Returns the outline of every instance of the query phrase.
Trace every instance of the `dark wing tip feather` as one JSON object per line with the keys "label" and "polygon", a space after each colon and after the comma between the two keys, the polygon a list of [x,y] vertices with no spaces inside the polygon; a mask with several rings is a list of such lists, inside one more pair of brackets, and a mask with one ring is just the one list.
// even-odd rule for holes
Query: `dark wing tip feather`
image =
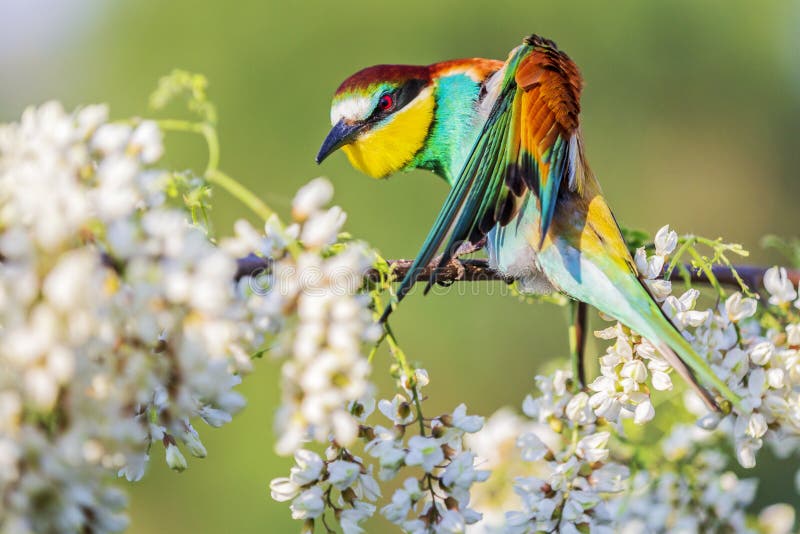
{"label": "dark wing tip feather", "polygon": [[525,192],[526,186],[523,167],[519,162],[510,162],[507,166],[505,176],[505,180],[506,184],[513,194],[517,196],[521,196]]}
{"label": "dark wing tip feather", "polygon": [[531,34],[523,39],[523,43],[534,47],[539,48],[557,49],[557,45],[554,41],[540,36],[535,34]]}

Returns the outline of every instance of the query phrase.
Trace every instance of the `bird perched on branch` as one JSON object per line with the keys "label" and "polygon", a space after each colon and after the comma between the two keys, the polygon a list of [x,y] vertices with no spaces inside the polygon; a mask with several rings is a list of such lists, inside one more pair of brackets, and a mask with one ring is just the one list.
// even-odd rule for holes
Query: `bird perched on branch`
{"label": "bird perched on branch", "polygon": [[[429,169],[447,181],[452,187],[413,265],[397,292],[398,301],[406,295],[420,273],[443,247],[439,265],[444,265],[466,244],[485,242],[493,268],[519,279],[524,290],[534,293],[558,292],[591,305],[646,337],[712,408],[719,408],[716,400],[695,378],[719,391],[726,400],[738,405],[740,400],[713,372],[659,307],[642,281],[596,178],[587,164],[579,121],[582,79],[576,64],[551,41],[532,34],[510,53],[506,62],[477,58],[447,61],[426,66],[380,65],[367,68],[347,78],[336,91],[331,108],[331,129],[317,156],[318,163],[340,147],[355,168],[377,179],[405,169]],[[435,271],[426,289],[435,281]]]}

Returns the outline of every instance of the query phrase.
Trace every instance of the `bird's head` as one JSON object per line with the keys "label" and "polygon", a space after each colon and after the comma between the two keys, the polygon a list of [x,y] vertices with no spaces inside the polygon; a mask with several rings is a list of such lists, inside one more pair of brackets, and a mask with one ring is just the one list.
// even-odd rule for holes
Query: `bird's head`
{"label": "bird's head", "polygon": [[353,166],[373,178],[382,178],[409,166],[416,155],[423,147],[434,120],[434,114],[436,106],[430,68],[422,66],[392,65],[379,65],[364,69],[347,78],[340,86],[334,95],[331,110],[331,120],[332,128],[324,141],[316,158],[318,164],[337,149],[342,148]]}

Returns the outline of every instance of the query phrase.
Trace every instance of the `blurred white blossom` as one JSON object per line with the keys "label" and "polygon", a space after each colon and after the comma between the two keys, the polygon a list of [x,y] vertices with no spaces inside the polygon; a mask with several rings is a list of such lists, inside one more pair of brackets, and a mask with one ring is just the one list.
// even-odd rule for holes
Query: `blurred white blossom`
{"label": "blurred white blossom", "polygon": [[[299,449],[306,440],[311,439],[325,443],[331,433],[338,444],[348,447],[358,436],[358,422],[347,409],[348,404],[362,397],[371,387],[368,380],[370,369],[365,350],[380,334],[380,328],[374,324],[368,295],[360,292],[364,274],[374,261],[374,255],[361,243],[351,241],[333,254],[327,247],[335,242],[344,216],[339,207],[325,209],[323,203],[331,198],[332,187],[326,179],[318,178],[300,190],[294,204],[295,228],[285,229],[274,222],[268,222],[263,236],[243,222],[238,223],[237,237],[223,241],[222,248],[234,251],[268,251],[276,260],[271,263],[270,273],[258,273],[239,282],[250,291],[249,305],[256,317],[279,339],[270,354],[282,361],[282,402],[275,420],[276,434],[281,437],[275,447],[279,454],[290,454]],[[292,241],[284,236],[285,232],[300,236],[304,247],[298,252],[278,249],[280,242],[286,246]],[[296,314],[286,313],[296,309]]]}
{"label": "blurred white blossom", "polygon": [[107,122],[107,109],[94,105],[69,114],[53,102],[25,111],[20,122],[0,126],[0,434],[0,531],[117,531],[125,527],[124,496],[109,484],[110,475],[117,472],[131,480],[141,479],[155,443],[163,442],[165,463],[179,472],[188,466],[181,446],[197,457],[207,454],[191,421],[201,419],[221,425],[245,404],[243,398],[233,390],[249,367],[248,346],[259,337],[241,307],[231,281],[236,268],[235,258],[209,243],[202,229],[190,225],[184,212],[167,206],[152,184],[166,181],[166,173],[144,168],[156,162],[162,153],[161,134],[155,123],[144,121],[135,126]]}

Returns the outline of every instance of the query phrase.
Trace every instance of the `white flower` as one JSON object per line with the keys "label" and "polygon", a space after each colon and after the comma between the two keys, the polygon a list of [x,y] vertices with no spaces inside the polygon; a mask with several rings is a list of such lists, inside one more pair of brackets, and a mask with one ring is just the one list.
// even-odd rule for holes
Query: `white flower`
{"label": "white flower", "polygon": [[290,507],[293,519],[312,519],[320,516],[323,512],[325,507],[323,499],[323,491],[321,487],[317,486],[314,486],[302,492],[298,497],[294,499]]}
{"label": "white flower", "polygon": [[478,432],[482,427],[484,423],[484,418],[480,416],[474,415],[468,416],[466,405],[462,403],[452,412],[452,425],[457,428],[465,432],[472,433]]}
{"label": "white flower", "polygon": [[321,476],[324,464],[319,455],[312,451],[301,449],[294,453],[296,465],[290,469],[290,478],[296,485],[303,486],[316,482]]}
{"label": "white flower", "polygon": [[446,533],[464,533],[466,526],[465,521],[462,515],[456,510],[447,510],[442,515],[441,519],[435,529],[437,533],[441,532]]}
{"label": "white flower", "polygon": [[391,503],[381,509],[381,513],[392,523],[399,524],[403,523],[406,519],[414,503],[415,503],[423,497],[423,493],[416,479],[410,478],[405,480],[403,487],[394,492],[392,498]]}
{"label": "white flower", "polygon": [[641,276],[645,279],[655,279],[660,275],[664,264],[664,257],[659,255],[655,255],[648,257],[644,248],[640,248],[636,250],[635,258],[635,262]]}
{"label": "white flower", "polygon": [[270,490],[272,499],[279,502],[284,502],[295,498],[298,494],[300,490],[300,486],[291,480],[290,478],[283,477],[273,479],[270,483]]}
{"label": "white flower", "polygon": [[399,425],[407,424],[414,420],[416,414],[412,411],[410,402],[402,394],[396,394],[392,401],[388,401],[383,399],[378,402],[378,408],[381,413],[392,421],[394,424]]}
{"label": "white flower", "polygon": [[303,225],[300,238],[304,245],[311,248],[319,248],[333,244],[336,240],[338,234],[346,219],[346,215],[340,207],[334,206],[326,211],[313,214]]}
{"label": "white flower", "polygon": [[130,482],[137,482],[144,476],[146,467],[149,461],[149,455],[142,453],[128,457],[125,465],[118,471],[117,476],[124,477]]}
{"label": "white flower", "polygon": [[787,344],[791,346],[800,346],[800,324],[790,324],[786,326]]}
{"label": "white flower", "polygon": [[362,467],[356,463],[342,460],[338,460],[328,464],[329,482],[339,490],[343,490],[349,487],[358,479]]}
{"label": "white flower", "polygon": [[229,412],[206,405],[201,408],[198,415],[208,424],[213,427],[220,427],[232,420],[232,416]]}
{"label": "white flower", "polygon": [[770,341],[765,341],[755,345],[749,352],[750,359],[754,364],[762,366],[766,365],[770,360],[774,352],[774,346]]}
{"label": "white flower", "polygon": [[333,196],[333,187],[330,181],[325,178],[322,177],[312,180],[298,190],[292,202],[292,217],[296,220],[302,222],[306,220],[310,215],[318,211],[330,202]]}
{"label": "white flower", "polygon": [[790,303],[797,298],[797,292],[792,283],[788,278],[786,269],[782,267],[772,267],[765,272],[763,280],[764,287],[770,294],[769,303],[775,305],[781,305]]}
{"label": "white flower", "polygon": [[787,504],[779,503],[764,508],[758,515],[758,523],[761,531],[767,534],[788,534],[791,532],[795,522],[795,511],[793,507]]}
{"label": "white flower", "polygon": [[157,161],[161,156],[163,152],[162,140],[163,136],[161,131],[155,122],[147,120],[141,122],[132,133],[129,143],[132,149],[138,152],[143,163],[147,164],[151,164]]}
{"label": "white flower", "polygon": [[405,393],[409,396],[413,396],[412,388],[418,391],[430,383],[429,375],[426,369],[422,368],[416,368],[413,372],[413,380],[403,372],[398,381]]}
{"label": "white flower", "polygon": [[374,512],[375,507],[366,503],[361,502],[357,502],[355,507],[350,509],[346,509],[341,512],[339,516],[339,522],[344,534],[359,534],[365,532],[360,523],[371,517]]}
{"label": "white flower", "polygon": [[131,129],[128,125],[117,123],[104,124],[98,128],[92,137],[92,147],[106,154],[110,154],[124,150],[129,140]]}
{"label": "white flower", "polygon": [[579,392],[569,400],[565,409],[565,413],[568,418],[578,424],[585,425],[589,424],[595,421],[595,416],[591,408],[589,401],[589,395],[584,392]]}
{"label": "white flower", "polygon": [[188,466],[185,458],[176,445],[170,443],[166,448],[166,464],[172,469],[179,472],[185,470]]}
{"label": "white flower", "polygon": [[725,308],[728,319],[732,322],[739,322],[750,317],[755,313],[757,304],[755,300],[751,298],[743,298],[740,292],[735,292],[725,301]]}
{"label": "white flower", "polygon": [[448,487],[457,487],[463,489],[468,489],[473,483],[485,481],[489,476],[490,472],[485,470],[477,470],[474,468],[475,460],[475,454],[471,452],[463,452],[452,459],[445,469],[441,479],[444,485]]}
{"label": "white flower", "polygon": [[660,302],[667,298],[672,293],[672,284],[670,280],[657,279],[652,280],[645,280],[645,282],[650,291],[653,295],[656,301]]}
{"label": "white flower", "polygon": [[762,440],[747,437],[747,438],[738,439],[736,443],[736,453],[737,459],[742,467],[751,468],[755,466],[755,455],[762,445]]}
{"label": "white flower", "polygon": [[640,360],[632,360],[624,363],[620,373],[621,377],[629,378],[635,382],[642,383],[647,379],[647,370],[645,364]]}
{"label": "white flower", "polygon": [[532,432],[528,432],[519,436],[516,441],[516,445],[520,449],[523,460],[530,461],[536,461],[542,459],[550,452],[547,446],[537,435]]}
{"label": "white flower", "polygon": [[753,438],[760,438],[765,434],[768,428],[766,419],[763,414],[755,412],[751,414],[747,421],[747,428],[745,432],[747,435]]}
{"label": "white flower", "polygon": [[406,456],[405,463],[408,465],[420,465],[427,473],[431,473],[435,467],[444,461],[444,454],[442,450],[441,445],[437,439],[433,438],[418,436],[412,436],[408,442],[409,450]]}
{"label": "white flower", "polygon": [[185,444],[192,455],[199,458],[205,458],[207,454],[207,450],[200,439],[196,430],[189,424],[188,424],[184,431],[179,434],[181,441]]}
{"label": "white flower", "polygon": [[381,470],[379,476],[384,480],[392,477],[406,459],[406,453],[399,441],[395,439],[393,431],[385,429],[381,427],[375,427],[375,432],[378,436],[366,446],[367,452],[373,457],[378,459]]}
{"label": "white flower", "polygon": [[599,492],[619,492],[624,489],[626,481],[630,474],[629,469],[625,466],[613,463],[605,463],[598,469],[594,470],[591,476],[594,489]]}
{"label": "white flower", "polygon": [[590,404],[595,413],[599,417],[603,417],[609,420],[616,420],[621,410],[621,405],[617,391],[615,382],[612,378],[605,376],[599,376],[587,387],[591,390],[596,392],[590,397]]}
{"label": "white flower", "polygon": [[367,472],[360,475],[359,480],[364,498],[370,501],[375,501],[382,496],[381,489],[373,475],[373,466],[369,465]]}
{"label": "white flower", "polygon": [[381,513],[391,522],[396,524],[401,523],[406,519],[411,509],[411,501],[408,496],[408,495],[402,488],[393,493],[392,502],[381,509]]}
{"label": "white flower", "polygon": [[358,424],[350,414],[343,410],[335,410],[331,416],[332,432],[337,443],[344,446],[351,445],[356,439],[358,435]]}
{"label": "white flower", "polygon": [[665,225],[658,230],[654,238],[655,250],[656,255],[662,256],[666,256],[672,253],[677,246],[678,236],[676,232],[671,230],[670,229],[669,225]]}
{"label": "white flower", "polygon": [[578,443],[576,450],[576,455],[591,463],[603,461],[607,459],[609,455],[609,451],[607,446],[610,436],[610,432],[599,432],[587,436],[581,439]]}
{"label": "white flower", "polygon": [[669,375],[665,371],[655,370],[651,368],[652,376],[651,381],[654,389],[661,391],[669,391],[673,389],[673,384]]}
{"label": "white flower", "polygon": [[24,378],[25,390],[30,401],[38,410],[45,412],[52,409],[56,401],[59,390],[58,385],[54,378],[45,369],[39,368],[34,368],[25,372]]}
{"label": "white flower", "polygon": [[636,405],[634,412],[634,422],[641,425],[653,419],[655,415],[655,411],[649,396],[643,396]]}
{"label": "white flower", "polygon": [[780,368],[773,368],[766,371],[767,382],[770,388],[776,389],[780,389],[784,387],[785,383],[785,376],[786,374],[784,370]]}

